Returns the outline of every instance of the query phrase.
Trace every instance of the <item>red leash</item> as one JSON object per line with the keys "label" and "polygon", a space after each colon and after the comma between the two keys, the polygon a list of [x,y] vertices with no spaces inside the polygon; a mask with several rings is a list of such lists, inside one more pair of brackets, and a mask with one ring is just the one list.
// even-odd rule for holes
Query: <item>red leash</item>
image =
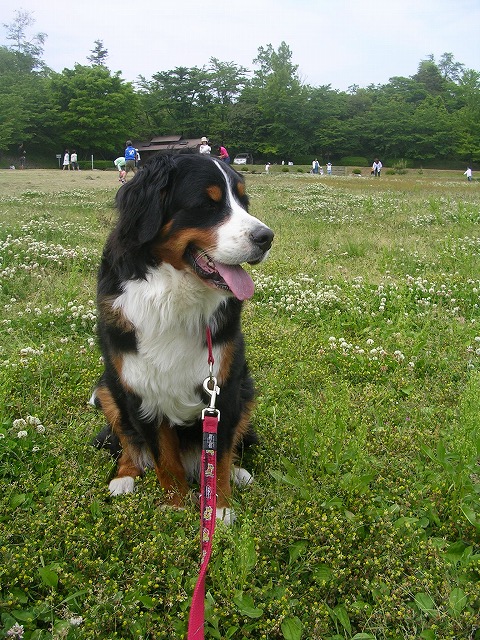
{"label": "red leash", "polygon": [[210,329],[207,327],[208,362],[210,367],[210,374],[203,384],[204,389],[210,396],[209,406],[202,411],[203,428],[203,440],[200,473],[200,499],[201,521],[200,527],[201,553],[200,570],[193,595],[189,619],[187,640],[204,640],[205,608],[205,582],[208,565],[211,555],[216,516],[216,467],[217,431],[220,413],[215,407],[215,400],[220,391],[216,379],[213,375],[213,366],[214,362]]}

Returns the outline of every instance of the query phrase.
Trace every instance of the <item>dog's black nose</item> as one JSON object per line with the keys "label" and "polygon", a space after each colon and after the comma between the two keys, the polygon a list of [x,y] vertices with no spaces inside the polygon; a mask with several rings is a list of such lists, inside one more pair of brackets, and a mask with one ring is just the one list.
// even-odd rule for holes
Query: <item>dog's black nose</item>
{"label": "dog's black nose", "polygon": [[263,225],[254,230],[251,234],[252,241],[264,252],[268,251],[271,247],[274,236],[274,232],[269,228]]}

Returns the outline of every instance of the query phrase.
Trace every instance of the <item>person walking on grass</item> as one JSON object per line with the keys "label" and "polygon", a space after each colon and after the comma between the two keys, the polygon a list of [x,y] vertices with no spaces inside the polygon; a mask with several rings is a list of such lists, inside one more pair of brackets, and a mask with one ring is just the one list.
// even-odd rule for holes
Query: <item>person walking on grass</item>
{"label": "person walking on grass", "polygon": [[472,171],[471,167],[468,167],[466,171],[465,170],[464,175],[466,175],[468,181],[471,182],[472,180]]}
{"label": "person walking on grass", "polygon": [[74,170],[79,170],[78,159],[76,150],[73,150],[70,158],[71,164],[71,169]]}
{"label": "person walking on grass", "polygon": [[132,146],[132,142],[133,141],[129,140],[126,142],[126,146],[124,154],[125,162],[125,170],[127,175],[131,171],[135,174],[137,170],[136,162],[137,154],[137,150]]}
{"label": "person walking on grass", "polygon": [[381,170],[383,165],[381,161],[377,158],[375,158],[372,167],[372,171],[374,176],[376,177],[380,177]]}
{"label": "person walking on grass", "polygon": [[61,170],[70,170],[70,154],[68,149],[66,149],[64,154],[63,163],[63,169]]}

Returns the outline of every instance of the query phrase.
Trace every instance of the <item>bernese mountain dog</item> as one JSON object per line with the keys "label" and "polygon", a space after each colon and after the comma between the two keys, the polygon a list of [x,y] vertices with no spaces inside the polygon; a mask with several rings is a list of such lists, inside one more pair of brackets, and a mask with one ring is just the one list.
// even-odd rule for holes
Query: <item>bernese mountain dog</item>
{"label": "bernese mountain dog", "polygon": [[274,235],[272,230],[248,212],[248,199],[243,178],[229,166],[219,160],[197,154],[155,155],[117,194],[118,220],[106,243],[99,270],[97,295],[99,340],[105,369],[94,391],[93,400],[103,411],[108,424],[93,442],[98,447],[106,446],[117,459],[116,475],[108,485],[111,496],[133,492],[135,478],[144,474],[146,468],[153,467],[165,495],[165,503],[181,509],[189,492],[190,483],[198,478],[202,443],[202,412],[209,400],[202,385],[209,372],[208,326],[211,333],[213,372],[221,389],[215,403],[220,413],[217,456],[217,517],[230,524],[234,516],[230,505],[231,483],[246,484],[252,479],[249,472],[233,465],[243,447],[257,440],[250,421],[254,395],[253,383],[246,363],[244,340],[241,329],[242,302],[254,294],[254,282],[240,264],[258,264],[268,255]]}

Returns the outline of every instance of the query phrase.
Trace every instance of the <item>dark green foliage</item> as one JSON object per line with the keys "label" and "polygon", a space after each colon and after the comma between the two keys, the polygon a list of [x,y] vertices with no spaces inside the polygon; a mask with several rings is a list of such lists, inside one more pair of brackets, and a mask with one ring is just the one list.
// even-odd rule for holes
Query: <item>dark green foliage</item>
{"label": "dark green foliage", "polygon": [[302,83],[289,46],[283,41],[276,50],[271,44],[259,47],[252,74],[242,66],[212,58],[202,67],[179,67],[154,73],[151,80],[140,76],[135,88],[106,67],[107,51],[99,39],[89,59],[92,66],[77,65],[58,74],[46,69],[41,60],[42,42],[29,42],[22,36],[25,23],[20,21],[13,31],[19,38],[20,46],[0,48],[0,109],[2,129],[0,147],[14,162],[19,144],[26,143],[28,151],[46,154],[74,147],[82,158],[92,153],[112,161],[128,138],[137,140],[176,133],[195,138],[208,135],[214,147],[224,143],[232,154],[248,150],[260,162],[292,161],[296,164],[309,164],[315,156],[323,164],[330,160],[336,165],[369,166],[374,158],[408,158],[418,166],[428,163],[480,163],[480,73],[456,62],[450,53],[443,54],[438,63],[431,57],[420,62],[417,73],[410,77],[393,77],[386,85],[353,86],[345,93],[329,86],[313,87]]}

